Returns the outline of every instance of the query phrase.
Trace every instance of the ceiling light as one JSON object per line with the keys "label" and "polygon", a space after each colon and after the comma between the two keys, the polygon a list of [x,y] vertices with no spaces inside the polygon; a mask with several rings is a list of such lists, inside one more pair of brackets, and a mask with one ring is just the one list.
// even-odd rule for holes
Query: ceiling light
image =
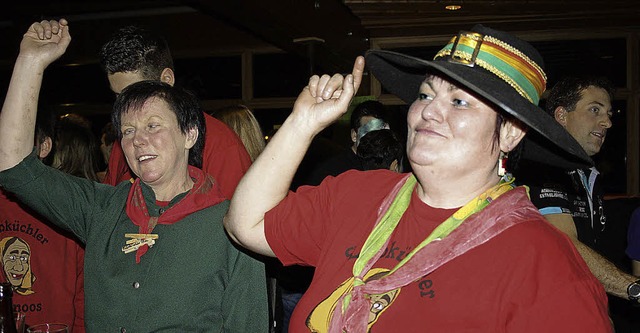
{"label": "ceiling light", "polygon": [[444,1],[445,7],[445,9],[452,11],[454,11],[458,10],[462,8],[463,1],[461,0],[447,0],[449,1]]}

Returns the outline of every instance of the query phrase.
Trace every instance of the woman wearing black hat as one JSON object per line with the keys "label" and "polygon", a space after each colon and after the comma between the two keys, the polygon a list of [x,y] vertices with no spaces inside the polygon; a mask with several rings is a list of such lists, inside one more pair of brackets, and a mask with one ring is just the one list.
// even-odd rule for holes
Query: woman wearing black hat
{"label": "woman wearing black hat", "polygon": [[238,186],[224,224],[236,242],[254,251],[279,258],[285,265],[296,264],[316,266],[314,278],[291,318],[291,331],[336,332],[463,332],[610,332],[605,292],[565,236],[546,223],[529,200],[525,188],[512,186],[513,179],[504,170],[505,156],[523,138],[528,128],[536,144],[549,150],[555,158],[545,161],[568,167],[592,163],[576,142],[536,105],[546,83],[541,57],[531,45],[502,32],[476,25],[471,32],[460,32],[431,62],[387,51],[369,51],[366,56],[368,67],[385,88],[411,104],[407,118],[408,126],[407,153],[413,173],[399,174],[384,170],[364,172],[353,171],[325,180],[319,187],[304,187],[291,194],[286,190],[313,136],[344,113],[361,80],[365,59],[357,58],[352,75],[313,76],[294,104],[293,112]]}

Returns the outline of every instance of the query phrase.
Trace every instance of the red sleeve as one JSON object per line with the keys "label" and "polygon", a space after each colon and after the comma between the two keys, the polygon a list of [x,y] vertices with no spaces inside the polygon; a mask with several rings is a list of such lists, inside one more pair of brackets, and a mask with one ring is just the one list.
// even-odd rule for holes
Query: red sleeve
{"label": "red sleeve", "polygon": [[76,291],[74,300],[75,314],[72,333],[85,333],[84,316],[84,250],[81,248],[79,248],[76,261],[78,274],[76,280]]}
{"label": "red sleeve", "polygon": [[387,170],[365,171],[350,170],[336,177],[328,176],[319,186],[302,186],[295,192],[291,192],[275,207],[265,214],[264,222],[265,236],[272,250],[284,265],[298,264],[316,266],[322,252],[323,247],[332,245],[327,243],[336,238],[338,233],[347,235],[362,229],[363,225],[375,223],[377,215],[377,209],[392,187],[404,176]]}
{"label": "red sleeve", "polygon": [[205,113],[206,127],[206,131],[205,146],[203,156],[203,170],[215,178],[218,183],[225,197],[231,199],[237,185],[251,164],[251,160],[239,137],[230,128],[220,121]]}
{"label": "red sleeve", "polygon": [[265,214],[264,222],[265,236],[269,245],[276,256],[285,266],[297,264],[316,266],[322,248],[323,236],[327,235],[325,228],[331,223],[329,214],[330,206],[327,196],[326,182],[317,187],[303,186],[295,192],[289,192],[286,198],[270,211]]}
{"label": "red sleeve", "polygon": [[122,149],[119,140],[115,140],[113,145],[108,163],[108,167],[103,182],[104,184],[108,184],[114,186],[123,181],[133,178],[126,160]]}

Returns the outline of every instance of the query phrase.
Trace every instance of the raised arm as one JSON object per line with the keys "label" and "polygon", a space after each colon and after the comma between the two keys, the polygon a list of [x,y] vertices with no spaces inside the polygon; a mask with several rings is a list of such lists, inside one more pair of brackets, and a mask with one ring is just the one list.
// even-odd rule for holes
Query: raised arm
{"label": "raised arm", "polygon": [[0,115],[0,172],[16,165],[32,151],[34,144],[35,122],[39,95],[43,74],[46,67],[61,56],[65,51],[71,40],[66,20],[56,21],[44,21],[32,24],[24,35],[20,47],[20,52],[17,58],[5,100]]}
{"label": "raised arm", "polygon": [[263,255],[274,256],[273,252],[266,241],[264,229],[264,214],[285,198],[294,175],[312,140],[318,133],[345,113],[352,98],[359,87],[364,69],[364,57],[358,57],[354,63],[353,72],[345,78],[338,74],[331,77],[327,75],[311,77],[308,84],[297,98],[292,112],[264,150],[249,169],[238,185],[232,200],[230,208],[225,218],[225,227],[232,238],[242,246]]}

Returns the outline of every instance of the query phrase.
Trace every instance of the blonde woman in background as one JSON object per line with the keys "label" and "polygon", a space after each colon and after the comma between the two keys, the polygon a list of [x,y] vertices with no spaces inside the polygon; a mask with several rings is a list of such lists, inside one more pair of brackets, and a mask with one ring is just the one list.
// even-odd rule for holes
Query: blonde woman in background
{"label": "blonde woman in background", "polygon": [[239,105],[224,107],[213,112],[212,115],[230,127],[240,138],[250,156],[252,163],[256,158],[262,152],[265,147],[265,141],[263,133],[259,124],[252,112],[248,107],[239,104]]}
{"label": "blonde woman in background", "polygon": [[98,150],[97,139],[90,127],[90,122],[85,118],[79,115],[73,114],[68,114],[61,117],[56,124],[55,131],[55,144],[52,167],[75,176],[89,179],[98,182]]}
{"label": "blonde woman in background", "polygon": [[[265,138],[260,126],[252,111],[247,106],[240,104],[219,108],[211,113],[212,116],[228,126],[236,133],[242,142],[252,162],[256,159],[264,149],[266,145]],[[273,260],[266,260],[267,282],[269,298],[270,323],[271,321],[270,332],[273,332],[276,327],[282,326],[282,318],[276,318],[276,307],[280,307],[280,301],[276,295],[277,284],[276,277],[279,273],[280,266]]]}

